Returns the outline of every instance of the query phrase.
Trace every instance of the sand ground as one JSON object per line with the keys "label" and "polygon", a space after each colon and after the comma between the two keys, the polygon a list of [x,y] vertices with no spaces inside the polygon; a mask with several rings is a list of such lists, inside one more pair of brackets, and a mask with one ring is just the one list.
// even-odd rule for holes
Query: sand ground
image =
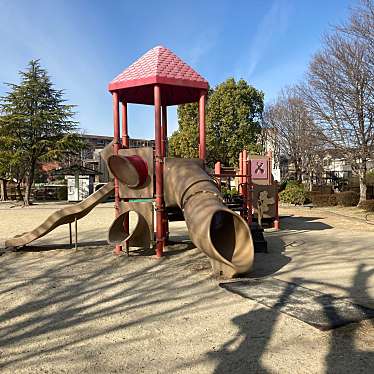
{"label": "sand ground", "polygon": [[[320,331],[294,318],[223,290],[210,275],[209,261],[189,242],[184,223],[171,223],[172,236],[182,242],[168,248],[168,254],[161,260],[137,251],[130,256],[112,256],[112,247],[105,244],[106,232],[113,218],[113,204],[102,204],[79,222],[79,250],[68,249],[68,227],[61,227],[36,242],[28,251],[3,254],[0,258],[0,373],[374,373],[374,326],[371,320],[326,332]],[[344,218],[344,211],[331,213],[327,209],[282,208],[282,231],[267,230],[269,254],[257,254],[252,277],[270,276],[297,283],[374,308],[374,226],[366,224],[360,217]],[[28,208],[13,208],[0,204],[0,238],[12,236],[32,229],[61,205],[45,204]]]}

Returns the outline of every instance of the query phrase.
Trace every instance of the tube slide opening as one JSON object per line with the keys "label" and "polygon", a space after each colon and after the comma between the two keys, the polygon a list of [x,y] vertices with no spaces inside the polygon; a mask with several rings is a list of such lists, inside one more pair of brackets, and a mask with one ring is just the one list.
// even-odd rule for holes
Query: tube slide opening
{"label": "tube slide opening", "polygon": [[243,251],[248,244],[242,239],[247,239],[247,230],[246,224],[242,222],[240,218],[235,214],[225,210],[218,210],[213,214],[210,225],[210,238],[213,245],[217,252],[225,259],[230,262],[235,266],[239,265],[241,264],[235,264],[238,258],[237,254]]}
{"label": "tube slide opening", "polygon": [[127,231],[125,230],[124,226],[125,214],[122,214],[118,217],[116,219],[111,226],[108,232],[108,242],[111,244],[119,244],[127,240],[131,237],[138,225],[139,219],[139,213],[135,211],[128,211],[129,217],[133,223],[132,228]]}
{"label": "tube slide opening", "polygon": [[140,187],[144,185],[147,179],[148,175],[148,168],[146,163],[141,157],[137,156],[126,156],[126,157],[115,155],[113,155],[108,158],[108,166],[113,175],[117,178],[123,183],[132,188]]}

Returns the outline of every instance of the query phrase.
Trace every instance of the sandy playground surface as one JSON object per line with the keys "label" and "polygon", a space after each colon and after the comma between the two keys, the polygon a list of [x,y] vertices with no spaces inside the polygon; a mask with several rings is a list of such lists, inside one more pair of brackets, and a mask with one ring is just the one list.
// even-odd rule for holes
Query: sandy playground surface
{"label": "sandy playground surface", "polygon": [[[183,222],[171,223],[172,236],[181,243],[168,247],[168,255],[159,261],[147,253],[133,252],[131,256],[112,256],[112,247],[105,244],[106,234],[114,213],[112,204],[102,204],[79,222],[79,250],[68,249],[68,226],[61,227],[34,243],[28,251],[0,255],[0,373],[374,373],[374,321],[366,321],[326,332],[321,331],[303,322],[250,300],[223,290],[211,276],[209,262],[190,242]],[[344,218],[344,211],[332,213],[325,209],[283,208],[282,231],[267,230],[269,254],[257,254],[252,277],[272,277],[297,283],[374,308],[374,226],[366,224],[360,217]],[[45,204],[28,208],[12,208],[0,204],[0,238],[6,238],[32,229],[61,205]]]}

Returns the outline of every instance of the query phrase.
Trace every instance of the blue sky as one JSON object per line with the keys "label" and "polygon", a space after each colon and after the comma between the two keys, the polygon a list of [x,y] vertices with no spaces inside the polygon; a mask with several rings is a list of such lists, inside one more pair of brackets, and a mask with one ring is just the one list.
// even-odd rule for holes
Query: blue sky
{"label": "blue sky", "polygon": [[[112,111],[111,96],[107,90],[108,82],[149,49],[160,44],[172,50],[208,80],[212,87],[229,77],[244,78],[255,87],[264,91],[266,103],[273,100],[284,86],[296,83],[302,79],[311,56],[318,50],[323,33],[329,31],[332,25],[342,22],[347,16],[350,7],[358,2],[353,0],[255,0],[233,1],[226,0],[198,1],[157,1],[45,0],[0,0],[0,96],[7,90],[3,82],[18,83],[17,71],[24,69],[30,59],[40,59],[42,66],[47,69],[57,88],[64,88],[69,102],[77,105],[77,119],[85,132],[106,135],[112,135]],[[153,114],[152,107],[129,105],[129,129],[131,137],[153,138]],[[177,128],[176,108],[169,108],[169,134]]]}

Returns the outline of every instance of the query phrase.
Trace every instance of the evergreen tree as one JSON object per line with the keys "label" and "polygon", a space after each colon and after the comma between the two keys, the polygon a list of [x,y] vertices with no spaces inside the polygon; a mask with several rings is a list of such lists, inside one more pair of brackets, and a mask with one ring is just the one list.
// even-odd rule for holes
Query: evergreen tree
{"label": "evergreen tree", "polygon": [[234,78],[230,78],[217,86],[209,98],[207,114],[207,141],[208,161],[212,163],[219,161],[228,166],[233,166],[238,164],[239,154],[244,148],[253,153],[258,151],[257,138],[261,130],[261,122],[264,105],[264,94],[260,91],[248,84],[245,80],[241,79],[236,82]]}
{"label": "evergreen tree", "polygon": [[74,114],[73,105],[68,105],[63,97],[63,90],[55,90],[46,70],[42,68],[38,60],[32,60],[28,65],[27,70],[19,72],[22,81],[18,84],[6,83],[10,90],[1,100],[0,105],[1,114],[0,119],[0,166],[0,171],[5,176],[14,177],[14,174],[18,174],[17,178],[24,179],[26,186],[24,201],[25,205],[30,204],[30,194],[36,169],[39,162],[51,160],[59,160],[67,154],[81,149],[82,143],[77,133],[77,123],[73,119]]}
{"label": "evergreen tree", "polygon": [[[211,165],[220,160],[224,165],[233,166],[238,163],[239,154],[244,148],[253,153],[258,151],[257,138],[261,130],[261,124],[264,96],[262,92],[249,85],[243,78],[237,82],[231,77],[209,92],[208,96],[206,114],[206,125],[207,161]],[[170,155],[185,158],[198,157],[198,141],[199,133],[198,126],[199,120],[197,103],[180,105],[178,109],[178,130],[174,132],[169,141],[169,149]]]}
{"label": "evergreen tree", "polygon": [[199,120],[198,103],[191,103],[189,104],[179,105],[177,111],[179,130],[173,133],[169,140],[169,154],[171,157],[196,158],[199,156],[198,146],[199,140]]}

